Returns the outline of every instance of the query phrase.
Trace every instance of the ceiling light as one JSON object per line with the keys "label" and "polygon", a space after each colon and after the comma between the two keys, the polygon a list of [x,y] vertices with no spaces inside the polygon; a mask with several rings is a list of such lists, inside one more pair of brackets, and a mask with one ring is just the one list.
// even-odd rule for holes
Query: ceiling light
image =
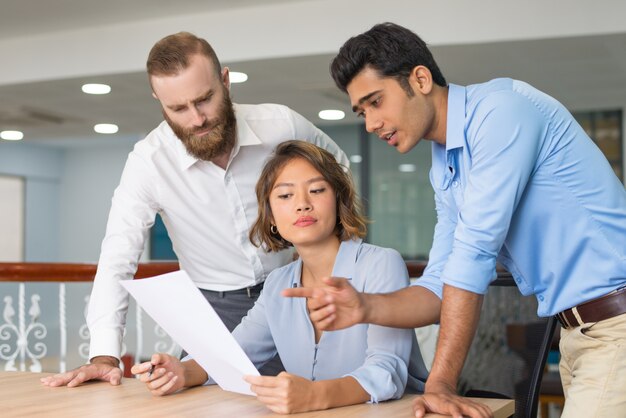
{"label": "ceiling light", "polygon": [[350,162],[357,164],[355,163],[361,163],[362,161],[362,156],[360,155],[353,155],[349,157]]}
{"label": "ceiling light", "polygon": [[246,73],[240,72],[231,71],[230,73],[229,71],[229,79],[231,83],[242,83],[248,80],[248,76]]}
{"label": "ceiling light", "polygon": [[318,115],[321,119],[326,120],[340,120],[344,118],[345,117],[345,113],[343,111],[339,110],[331,109],[326,109],[328,110],[323,110],[318,113]]}
{"label": "ceiling light", "polygon": [[82,86],[82,90],[84,93],[98,95],[106,94],[110,93],[111,89],[112,88],[108,85],[104,84],[85,84]]}
{"label": "ceiling light", "polygon": [[118,126],[114,124],[108,124],[104,123],[102,124],[96,124],[94,127],[94,131],[98,133],[105,134],[113,134],[118,132]]}
{"label": "ceiling light", "polygon": [[6,130],[8,131],[4,131],[0,132],[0,138],[4,139],[5,140],[9,140],[13,141],[22,140],[24,136],[24,134],[20,131]]}
{"label": "ceiling light", "polygon": [[407,173],[414,172],[416,171],[416,167],[415,164],[400,164],[398,167],[399,171]]}

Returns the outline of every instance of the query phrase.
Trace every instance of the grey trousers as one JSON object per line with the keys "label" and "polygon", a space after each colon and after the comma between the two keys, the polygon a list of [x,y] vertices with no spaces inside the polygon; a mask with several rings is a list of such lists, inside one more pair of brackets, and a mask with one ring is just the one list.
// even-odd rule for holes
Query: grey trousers
{"label": "grey trousers", "polygon": [[[232,332],[241,321],[241,320],[253,306],[259,295],[262,288],[262,284],[256,286],[228,292],[219,292],[200,289],[203,295],[210,303],[226,326],[228,330]],[[285,369],[278,355],[275,357],[259,369],[260,375],[275,376]],[[181,358],[187,354],[183,351]]]}

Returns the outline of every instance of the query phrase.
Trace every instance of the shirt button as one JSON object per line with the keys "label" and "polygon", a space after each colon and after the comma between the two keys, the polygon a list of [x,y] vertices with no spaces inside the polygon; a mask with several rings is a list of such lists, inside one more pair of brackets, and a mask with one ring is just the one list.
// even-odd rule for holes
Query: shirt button
{"label": "shirt button", "polygon": [[539,301],[544,301],[544,297],[541,295],[538,296]]}
{"label": "shirt button", "polygon": [[459,186],[459,182],[456,180],[452,182],[453,187],[457,187]]}

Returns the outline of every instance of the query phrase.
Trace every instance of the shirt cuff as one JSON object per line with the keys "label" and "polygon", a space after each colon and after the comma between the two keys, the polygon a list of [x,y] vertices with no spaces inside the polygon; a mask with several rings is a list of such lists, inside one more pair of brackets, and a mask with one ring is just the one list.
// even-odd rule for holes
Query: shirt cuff
{"label": "shirt cuff", "polygon": [[358,369],[353,372],[346,375],[355,379],[370,396],[370,403],[376,403],[392,399],[399,399],[403,394],[406,386],[407,376],[395,375],[389,371],[376,370],[371,368],[362,368]]}
{"label": "shirt cuff", "polygon": [[491,282],[496,276],[496,256],[480,254],[460,247],[455,247],[441,275],[441,281],[448,285],[479,294],[485,294]]}
{"label": "shirt cuff", "polygon": [[423,276],[411,281],[411,286],[420,286],[425,288],[432,292],[441,300],[443,296],[443,282],[439,278],[432,276]]}
{"label": "shirt cuff", "polygon": [[90,336],[89,359],[99,356],[111,356],[115,357],[119,360],[121,360],[121,354],[122,336],[116,329],[101,329],[97,330],[90,330]]}

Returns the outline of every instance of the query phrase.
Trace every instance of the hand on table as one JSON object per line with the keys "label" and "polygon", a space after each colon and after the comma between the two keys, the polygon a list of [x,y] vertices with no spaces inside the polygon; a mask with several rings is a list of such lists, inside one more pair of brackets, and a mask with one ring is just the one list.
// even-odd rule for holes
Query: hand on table
{"label": "hand on table", "polygon": [[87,381],[94,380],[106,381],[113,385],[119,385],[123,374],[121,369],[117,366],[118,362],[117,358],[106,356],[100,356],[92,359],[91,363],[77,368],[67,372],[41,378],[40,380],[43,385],[53,387],[62,386],[75,387]]}
{"label": "hand on table", "polygon": [[461,418],[465,417],[476,418],[493,418],[492,410],[485,405],[457,395],[454,390],[443,384],[434,384],[427,388],[425,393],[414,401],[413,408],[415,417],[422,418],[427,413],[437,413],[446,415],[450,415],[454,418]]}
{"label": "hand on table", "polygon": [[286,372],[282,372],[276,376],[246,376],[245,381],[251,384],[251,390],[257,395],[257,399],[262,402],[273,412],[282,414],[286,414],[309,411],[317,408],[312,405],[312,388],[313,382],[301,377]]}
{"label": "hand on table", "polygon": [[356,291],[347,279],[341,278],[324,278],[323,281],[327,286],[316,288],[309,288],[305,287],[284,289],[281,294],[286,297],[303,297],[308,298],[308,304],[310,319],[316,327],[321,330],[336,330],[343,329],[362,322],[366,314],[366,309],[364,301],[364,295]]}
{"label": "hand on table", "polygon": [[134,365],[131,369],[132,374],[140,374],[140,381],[144,383],[153,395],[158,396],[167,395],[176,392],[184,387],[185,383],[185,370],[179,359],[170,355],[169,354],[153,354],[150,361]]}

